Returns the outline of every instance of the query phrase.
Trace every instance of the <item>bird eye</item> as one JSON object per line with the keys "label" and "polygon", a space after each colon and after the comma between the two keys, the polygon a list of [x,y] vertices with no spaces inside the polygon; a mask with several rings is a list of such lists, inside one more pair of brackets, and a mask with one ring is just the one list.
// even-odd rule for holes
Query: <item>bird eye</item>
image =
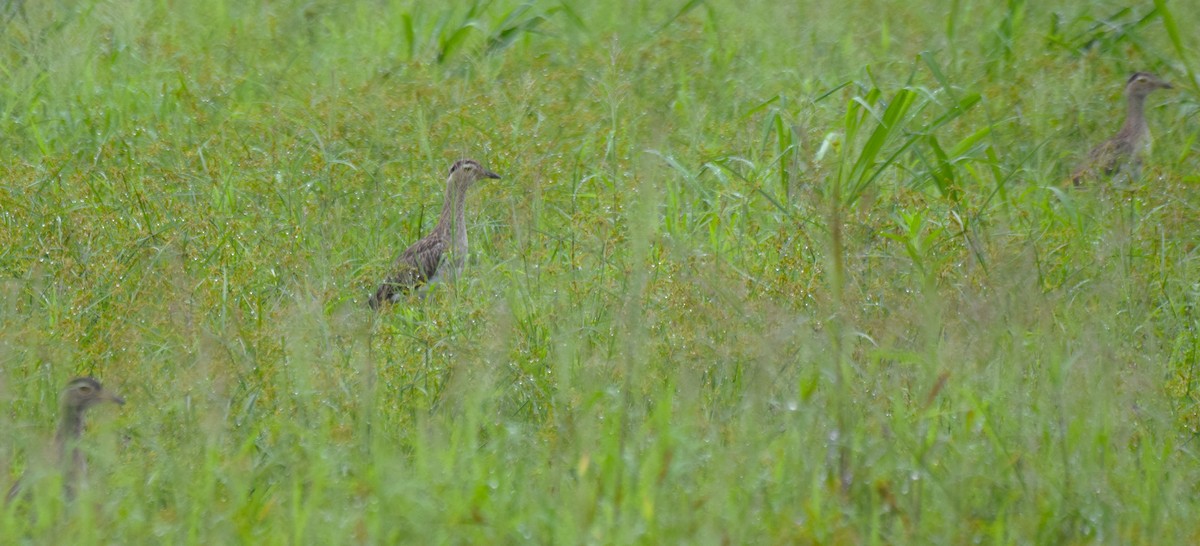
{"label": "bird eye", "polygon": [[88,386],[84,385],[79,388],[80,392],[85,393],[90,393],[92,389],[90,386]]}

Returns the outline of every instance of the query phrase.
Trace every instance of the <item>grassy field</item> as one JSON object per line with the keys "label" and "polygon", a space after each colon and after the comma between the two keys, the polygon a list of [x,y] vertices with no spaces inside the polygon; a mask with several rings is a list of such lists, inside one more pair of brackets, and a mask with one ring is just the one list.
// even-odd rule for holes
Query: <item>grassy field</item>
{"label": "grassy field", "polygon": [[[51,0],[0,3],[0,485],[24,475],[28,495],[0,510],[0,544],[1196,544],[1200,539],[1200,83],[1200,13],[1185,2],[975,0],[823,2],[685,0],[413,2],[409,1]],[[450,163],[472,157],[505,177],[477,187],[467,202],[472,255],[460,283],[375,314],[365,302],[399,251],[433,227]],[[1176,84],[1148,101],[1155,146],[1137,184],[1062,185],[1078,158],[1121,123],[1123,81],[1135,70],[1153,71]],[[65,502],[48,452],[61,385],[78,374],[93,374],[129,401],[90,415],[88,485],[72,503]]]}

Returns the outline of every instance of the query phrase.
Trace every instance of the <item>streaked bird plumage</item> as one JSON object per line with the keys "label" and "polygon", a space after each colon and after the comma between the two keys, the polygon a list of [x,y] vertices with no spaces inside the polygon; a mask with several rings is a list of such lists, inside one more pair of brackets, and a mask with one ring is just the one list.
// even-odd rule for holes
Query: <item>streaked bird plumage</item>
{"label": "streaked bird plumage", "polygon": [[464,159],[453,164],[449,173],[442,210],[437,224],[430,234],[407,248],[394,263],[391,272],[381,284],[369,301],[371,308],[377,308],[386,303],[397,301],[405,294],[426,284],[456,278],[463,268],[468,248],[465,220],[465,203],[467,191],[478,181],[484,179],[500,179],[499,175],[482,167],[477,161]]}

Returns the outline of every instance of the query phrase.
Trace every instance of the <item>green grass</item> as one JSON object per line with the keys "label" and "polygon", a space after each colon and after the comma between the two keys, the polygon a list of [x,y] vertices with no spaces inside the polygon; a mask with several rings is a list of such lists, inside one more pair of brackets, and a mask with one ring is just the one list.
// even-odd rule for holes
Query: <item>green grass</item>
{"label": "green grass", "polygon": [[[917,544],[1188,544],[1200,541],[1200,171],[1196,29],[1200,15],[1179,2],[890,2],[646,1],[304,2],[14,1],[0,7],[0,372],[0,483],[24,474],[30,495],[0,510],[4,544],[684,543]],[[465,155],[505,176],[476,190],[468,203],[471,263],[456,287],[374,314],[365,301],[397,253],[433,226],[447,166]],[[1156,71],[1177,86],[1150,99],[1155,145],[1139,185],[1071,190],[1061,184],[1077,158],[1119,124],[1122,81],[1134,70]],[[89,486],[68,504],[46,455],[61,386],[75,374],[94,374],[129,401],[91,414]]]}

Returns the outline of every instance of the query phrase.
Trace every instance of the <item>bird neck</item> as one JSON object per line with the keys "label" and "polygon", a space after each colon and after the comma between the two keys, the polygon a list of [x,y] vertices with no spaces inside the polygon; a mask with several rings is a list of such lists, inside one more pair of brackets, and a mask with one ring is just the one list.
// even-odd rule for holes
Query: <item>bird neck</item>
{"label": "bird neck", "polygon": [[447,187],[442,210],[435,231],[439,232],[444,236],[451,236],[456,247],[460,246],[459,240],[465,242],[466,237],[465,214],[466,187],[456,185],[452,179],[447,182]]}
{"label": "bird neck", "polygon": [[1127,111],[1125,120],[1121,130],[1120,134],[1128,135],[1132,136],[1146,133],[1148,128],[1144,113],[1146,94],[1134,93],[1129,95],[1127,103]]}
{"label": "bird neck", "polygon": [[82,412],[76,411],[72,411],[68,408],[64,408],[64,415],[55,436],[57,446],[60,452],[60,457],[65,455],[65,451],[80,438],[84,425]]}

